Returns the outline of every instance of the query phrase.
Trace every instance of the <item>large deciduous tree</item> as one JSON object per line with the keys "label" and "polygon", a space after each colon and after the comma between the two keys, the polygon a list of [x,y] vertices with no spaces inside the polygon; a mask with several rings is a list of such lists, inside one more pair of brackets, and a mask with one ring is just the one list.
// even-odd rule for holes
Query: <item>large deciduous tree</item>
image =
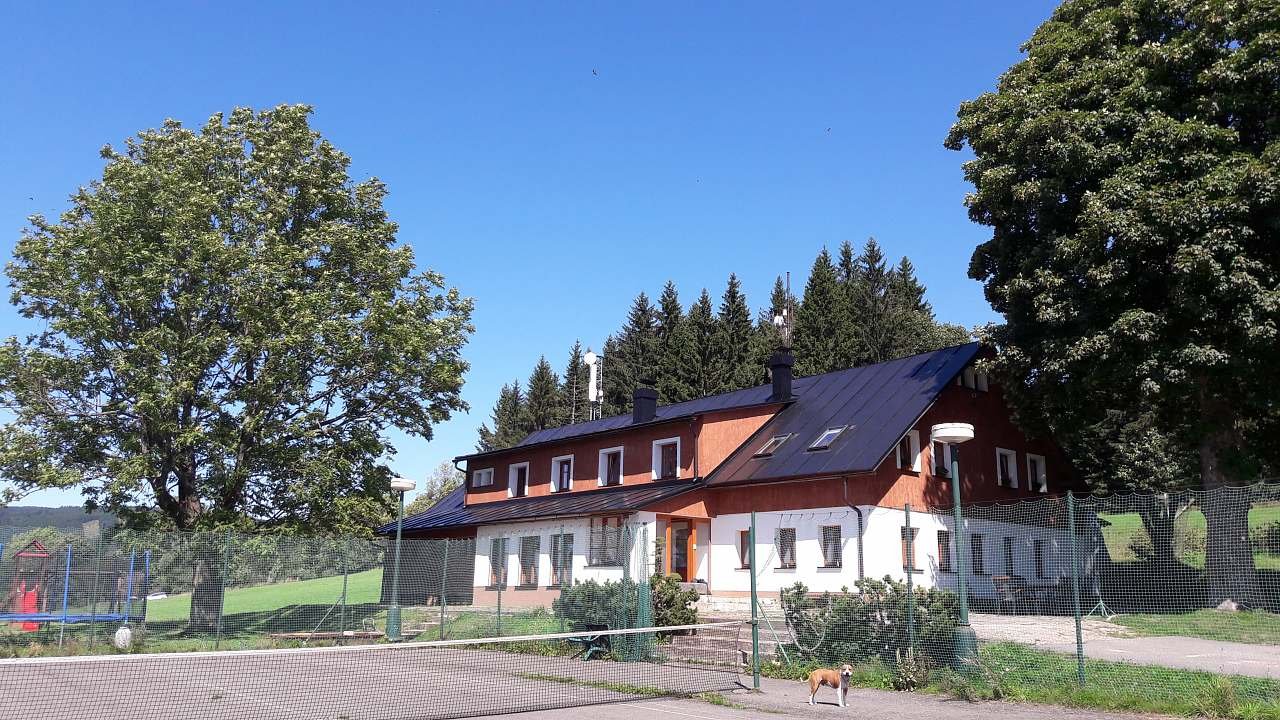
{"label": "large deciduous tree", "polygon": [[[1067,438],[1110,427],[1107,440],[1169,439],[1198,458],[1198,485],[1207,490],[1251,482],[1275,464],[1280,365],[1275,359],[1280,301],[1280,13],[1273,2],[1197,0],[1075,0],[1064,3],[1024,46],[1026,57],[1002,75],[996,90],[963,104],[945,144],[955,150],[967,145],[975,154],[963,170],[975,189],[966,200],[971,218],[994,232],[973,254],[969,275],[985,284],[986,297],[1005,320],[987,331],[1000,353],[994,364],[1024,422],[1061,429]],[[1244,503],[1206,503],[1208,577],[1216,598],[1254,599],[1256,582]]]}
{"label": "large deciduous tree", "polygon": [[[135,526],[146,523],[186,530],[226,525],[268,526],[307,532],[365,529],[389,504],[388,429],[430,439],[433,426],[465,406],[459,396],[466,364],[461,357],[472,306],[434,272],[416,270],[412,248],[397,243],[397,227],[382,208],[387,188],[376,179],[355,183],[348,175],[349,158],[310,127],[308,106],[283,106],[259,112],[243,108],[214,116],[197,131],[173,121],[129,139],[123,149],[104,148],[102,177],[77,191],[57,222],[36,215],[19,240],[7,270],[18,310],[36,328],[29,337],[8,339],[0,349],[0,398],[14,416],[0,431],[0,473],[21,492],[46,487],[81,487],[89,505],[115,511]],[[197,567],[192,621],[199,626],[221,595]]]}

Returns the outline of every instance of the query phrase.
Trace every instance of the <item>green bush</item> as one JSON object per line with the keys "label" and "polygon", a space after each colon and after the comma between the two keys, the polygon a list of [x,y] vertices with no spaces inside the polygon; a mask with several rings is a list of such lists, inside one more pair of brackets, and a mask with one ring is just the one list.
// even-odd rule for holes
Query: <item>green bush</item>
{"label": "green bush", "polygon": [[650,588],[653,607],[653,621],[655,626],[675,626],[696,624],[698,620],[696,604],[699,597],[697,591],[682,589],[678,578],[657,574],[650,577]]}
{"label": "green bush", "polygon": [[882,580],[864,579],[856,583],[856,592],[826,593],[814,597],[801,582],[782,591],[781,599],[787,625],[795,642],[786,646],[788,656],[831,664],[836,664],[877,657],[890,664],[896,662],[899,651],[906,653],[912,648],[908,627],[908,597],[914,598],[914,651],[925,661],[935,666],[950,665],[954,655],[954,630],[957,619],[957,601],[954,593],[933,588],[927,590],[918,588],[909,597],[905,584],[887,577]]}

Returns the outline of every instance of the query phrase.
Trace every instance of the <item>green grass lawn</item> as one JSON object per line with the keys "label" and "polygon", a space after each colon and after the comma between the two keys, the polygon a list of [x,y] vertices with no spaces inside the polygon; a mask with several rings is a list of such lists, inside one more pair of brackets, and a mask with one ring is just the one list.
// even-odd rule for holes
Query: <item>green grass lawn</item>
{"label": "green grass lawn", "polygon": [[[1099,517],[1111,524],[1102,528],[1103,539],[1114,562],[1134,562],[1140,559],[1134,553],[1134,540],[1146,538],[1140,516],[1136,513],[1122,513],[1116,514],[1100,513]],[[1206,519],[1199,508],[1191,508],[1179,516],[1175,522],[1175,545],[1181,545],[1180,559],[1188,565],[1198,568],[1204,568],[1203,538],[1206,532]],[[1280,504],[1266,503],[1251,507],[1249,514],[1249,525],[1251,532],[1280,522]],[[1254,554],[1258,569],[1280,570],[1280,555],[1259,551]]]}
{"label": "green grass lawn", "polygon": [[1139,635],[1152,636],[1183,636],[1243,643],[1280,645],[1280,614],[1258,611],[1228,613],[1205,609],[1181,614],[1123,614],[1112,618],[1111,622],[1127,627]]}
{"label": "green grass lawn", "polygon": [[[946,668],[932,668],[929,682],[921,691],[949,695],[969,700],[1005,699],[1094,709],[1251,720],[1280,720],[1280,681],[1089,659],[1085,661],[1085,685],[1078,684],[1075,656],[1042,651],[1018,643],[993,643],[980,646],[980,669],[964,677]],[[896,671],[879,659],[855,665],[852,681],[855,686],[892,690]],[[763,664],[762,675],[802,681],[817,663]]]}
{"label": "green grass lawn", "polygon": [[[301,581],[232,589],[227,590],[224,606],[225,615],[253,614],[275,611],[291,606],[331,605],[341,596],[343,576],[339,575]],[[382,582],[382,569],[377,568],[348,575],[348,605],[370,604],[379,602]],[[189,618],[191,602],[190,594],[178,594],[159,600],[149,601],[147,605],[147,623],[185,621]]]}

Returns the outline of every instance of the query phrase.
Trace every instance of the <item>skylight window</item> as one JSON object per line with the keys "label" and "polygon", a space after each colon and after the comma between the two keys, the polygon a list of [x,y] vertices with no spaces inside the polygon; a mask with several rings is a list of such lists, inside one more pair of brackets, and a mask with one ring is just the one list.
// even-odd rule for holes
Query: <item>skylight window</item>
{"label": "skylight window", "polygon": [[827,450],[848,426],[839,426],[826,429],[809,447],[808,450],[812,451]]}
{"label": "skylight window", "polygon": [[773,455],[781,445],[791,437],[790,433],[773,437],[755,453],[753,457],[768,457]]}

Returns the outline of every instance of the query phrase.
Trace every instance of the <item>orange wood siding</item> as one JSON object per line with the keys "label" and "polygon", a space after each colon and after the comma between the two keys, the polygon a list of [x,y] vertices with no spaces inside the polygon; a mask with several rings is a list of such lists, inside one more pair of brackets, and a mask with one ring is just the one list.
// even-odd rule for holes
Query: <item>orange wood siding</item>
{"label": "orange wood siding", "polygon": [[748,408],[705,415],[700,419],[698,432],[699,474],[704,477],[708,475],[772,417],[781,408],[779,404],[764,407]]}
{"label": "orange wood siding", "polygon": [[[574,455],[572,493],[599,489],[598,478],[599,450],[623,446],[623,486],[652,482],[652,442],[678,436],[681,442],[679,478],[693,479],[694,445],[694,429],[687,419],[639,429],[629,432],[577,440],[529,449],[514,448],[499,455],[467,461],[467,505],[508,499],[508,469],[511,464],[530,462],[528,496],[543,496],[551,494],[552,458],[567,455]],[[484,488],[472,488],[470,484],[473,470],[494,468],[494,485]]]}

